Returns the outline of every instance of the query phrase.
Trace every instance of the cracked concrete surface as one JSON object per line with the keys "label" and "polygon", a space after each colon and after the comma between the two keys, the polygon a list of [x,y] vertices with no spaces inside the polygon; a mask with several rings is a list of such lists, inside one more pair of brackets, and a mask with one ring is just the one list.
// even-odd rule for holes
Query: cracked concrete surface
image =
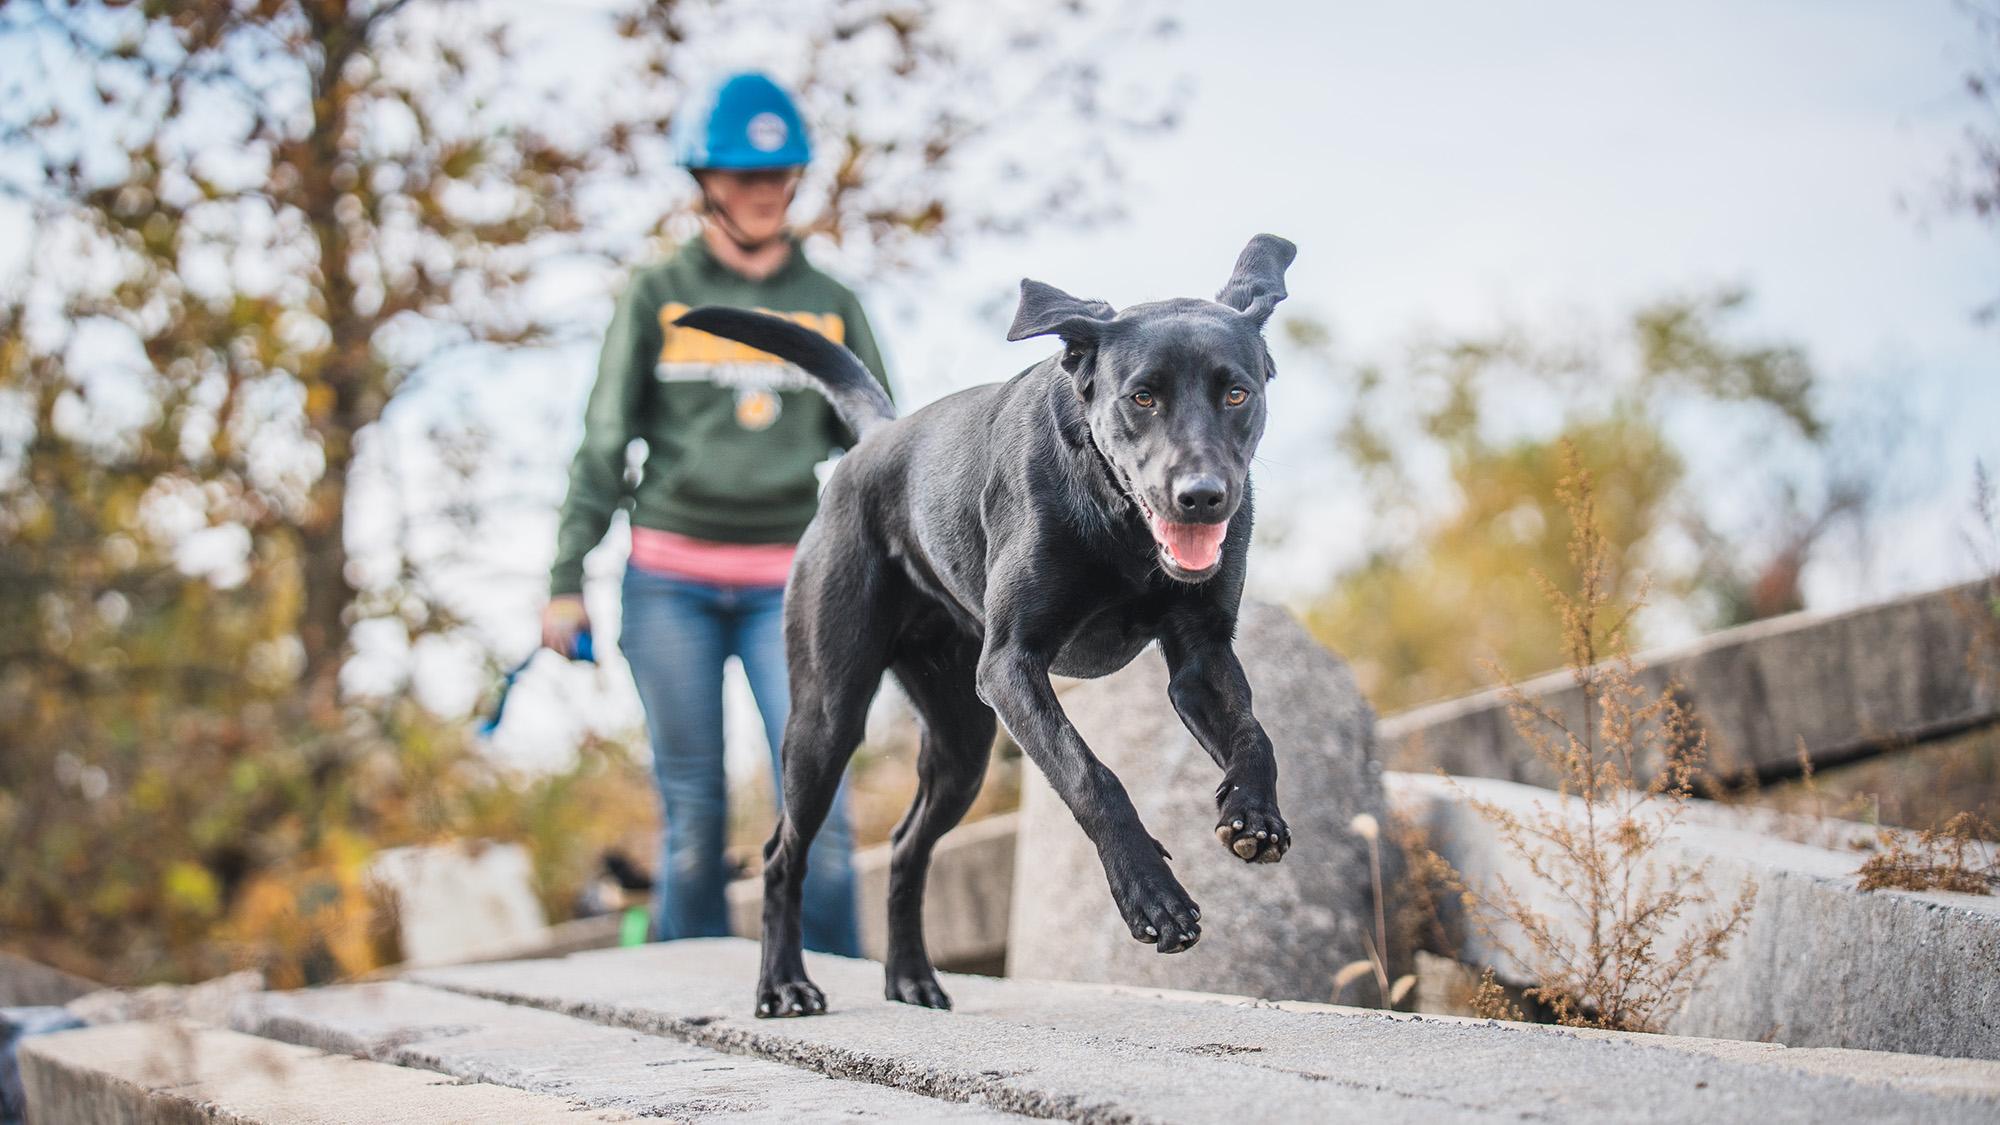
{"label": "cracked concrete surface", "polygon": [[420,984],[547,1010],[937,1098],[1077,1122],[1323,1120],[1359,1115],[1384,1122],[1585,1121],[2000,1121],[2000,1063],[1605,1034],[1585,1035],[1553,1028],[1434,1018],[1395,1017],[1361,1010],[1039,982],[953,976],[956,1012],[929,1011],[881,1001],[881,968],[869,962],[809,955],[809,967],[832,1000],[833,1012],[816,1018],[759,1022],[749,1015],[757,948],[736,939],[713,939],[581,955],[557,962],[433,970],[411,975]]}

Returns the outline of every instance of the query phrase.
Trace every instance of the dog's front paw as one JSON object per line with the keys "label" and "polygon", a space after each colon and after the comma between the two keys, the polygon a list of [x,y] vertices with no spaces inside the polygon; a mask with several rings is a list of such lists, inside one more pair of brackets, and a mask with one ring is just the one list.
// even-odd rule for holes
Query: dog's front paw
{"label": "dog's front paw", "polygon": [[775,1018],[822,1014],[827,1008],[824,993],[808,979],[801,975],[795,979],[785,980],[764,979],[759,982],[756,1013],[757,1018]]}
{"label": "dog's front paw", "polygon": [[1278,811],[1274,800],[1252,797],[1243,787],[1230,785],[1219,796],[1220,817],[1215,832],[1222,844],[1245,862],[1274,863],[1280,861],[1291,844],[1291,833]]}
{"label": "dog's front paw", "polygon": [[1159,872],[1113,883],[1113,897],[1133,937],[1140,942],[1154,945],[1159,953],[1177,953],[1192,947],[1200,940],[1199,908],[1162,864]]}
{"label": "dog's front paw", "polygon": [[952,1006],[950,998],[939,985],[933,972],[926,970],[921,973],[910,973],[891,971],[886,978],[885,997],[890,1000],[935,1009],[949,1010]]}

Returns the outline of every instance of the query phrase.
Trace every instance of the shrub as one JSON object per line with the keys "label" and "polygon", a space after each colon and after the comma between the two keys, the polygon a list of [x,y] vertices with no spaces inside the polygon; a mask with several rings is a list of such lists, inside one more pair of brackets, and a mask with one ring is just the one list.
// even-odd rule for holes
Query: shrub
{"label": "shrub", "polygon": [[[1556,776],[1563,801],[1525,816],[1475,797],[1469,803],[1497,829],[1502,844],[1561,905],[1553,915],[1535,908],[1536,897],[1499,876],[1483,892],[1460,886],[1471,924],[1530,972],[1537,982],[1526,994],[1549,1008],[1559,1024],[1657,1032],[1663,1020],[1725,955],[1728,942],[1746,923],[1756,887],[1748,885],[1732,904],[1711,908],[1706,865],[1672,861],[1664,851],[1683,816],[1707,747],[1694,713],[1667,691],[1654,696],[1639,684],[1627,645],[1627,627],[1644,596],[1616,606],[1607,584],[1608,552],[1594,513],[1590,476],[1567,446],[1567,472],[1558,492],[1571,524],[1569,555],[1579,586],[1573,594],[1536,575],[1562,626],[1569,670],[1583,697],[1582,713],[1573,719],[1528,696],[1495,668],[1507,692],[1515,728]],[[1490,980],[1474,1001],[1483,1016],[1519,1018]]]}

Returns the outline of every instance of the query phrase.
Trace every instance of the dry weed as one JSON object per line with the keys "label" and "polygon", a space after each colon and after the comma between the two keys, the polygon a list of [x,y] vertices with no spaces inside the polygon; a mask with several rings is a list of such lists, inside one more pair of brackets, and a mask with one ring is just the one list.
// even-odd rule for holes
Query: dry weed
{"label": "dry weed", "polygon": [[1401,811],[1391,809],[1386,832],[1405,860],[1403,877],[1393,897],[1394,913],[1389,924],[1389,938],[1392,948],[1414,952],[1420,950],[1456,959],[1460,953],[1451,905],[1459,900],[1465,889],[1455,869],[1433,844],[1428,829]]}
{"label": "dry weed", "polygon": [[[1644,596],[1616,607],[1607,580],[1609,553],[1596,523],[1590,477],[1571,446],[1560,495],[1572,526],[1570,552],[1580,588],[1572,595],[1537,573],[1546,595],[1561,617],[1570,672],[1583,697],[1583,713],[1574,720],[1528,695],[1502,674],[1515,728],[1556,776],[1563,803],[1527,816],[1474,797],[1468,801],[1497,830],[1503,845],[1560,904],[1553,917],[1531,904],[1539,897],[1498,877],[1486,893],[1464,892],[1464,906],[1479,931],[1531,973],[1538,982],[1526,995],[1548,1007],[1560,1024],[1652,1032],[1726,953],[1727,942],[1745,925],[1756,887],[1749,884],[1732,904],[1711,909],[1706,865],[1674,862],[1663,851],[1682,817],[1705,756],[1705,737],[1692,711],[1667,691],[1653,697],[1638,681],[1627,643],[1627,625]],[[1482,987],[1481,996],[1496,1006],[1495,991]]]}
{"label": "dry weed", "polygon": [[1882,850],[1864,862],[1857,872],[1861,877],[1859,889],[1866,891],[1888,888],[1918,891],[1940,890],[1989,896],[2000,883],[2000,856],[1989,856],[1978,841],[1995,836],[1994,826],[1983,818],[1962,811],[1940,827],[1931,828],[1913,838],[1907,833],[1881,833]]}
{"label": "dry weed", "polygon": [[[1880,851],[1859,867],[1860,889],[1940,890],[1987,895],[2000,883],[2000,854],[1991,854],[1978,841],[2000,839],[1994,825],[1982,815],[1961,811],[1940,826],[1934,825],[1913,838],[1907,833],[1880,832]],[[1966,544],[1986,575],[1971,591],[1954,597],[1954,607],[1970,629],[1971,637],[1965,657],[1967,667],[1975,679],[1990,690],[2000,690],[2000,512],[1996,511],[1995,485],[1982,464],[1976,463],[1972,511],[1978,530],[1966,536]]]}
{"label": "dry weed", "polygon": [[1355,981],[1372,972],[1375,977],[1381,1007],[1393,1009],[1403,1002],[1418,982],[1415,973],[1407,973],[1391,982],[1389,959],[1391,949],[1385,913],[1385,890],[1382,875],[1380,840],[1381,827],[1376,817],[1364,811],[1351,819],[1350,828],[1368,843],[1375,915],[1375,929],[1372,936],[1364,930],[1363,939],[1367,958],[1349,963],[1335,975],[1332,1002],[1339,1003],[1345,989]]}
{"label": "dry weed", "polygon": [[1520,1007],[1513,1002],[1506,988],[1497,980],[1493,969],[1487,968],[1483,973],[1470,1001],[1472,1008],[1481,1018],[1510,1020],[1516,1022],[1524,1022],[1527,1017]]}

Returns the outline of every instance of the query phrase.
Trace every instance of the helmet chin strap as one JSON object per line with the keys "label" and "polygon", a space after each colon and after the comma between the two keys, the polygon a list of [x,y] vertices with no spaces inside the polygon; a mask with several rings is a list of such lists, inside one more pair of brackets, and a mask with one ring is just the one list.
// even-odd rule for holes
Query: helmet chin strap
{"label": "helmet chin strap", "polygon": [[718,225],[726,237],[740,250],[747,254],[757,253],[784,238],[786,233],[782,225],[772,234],[762,239],[751,239],[721,204],[715,199],[706,186],[702,184],[701,192],[705,210],[718,221]]}

